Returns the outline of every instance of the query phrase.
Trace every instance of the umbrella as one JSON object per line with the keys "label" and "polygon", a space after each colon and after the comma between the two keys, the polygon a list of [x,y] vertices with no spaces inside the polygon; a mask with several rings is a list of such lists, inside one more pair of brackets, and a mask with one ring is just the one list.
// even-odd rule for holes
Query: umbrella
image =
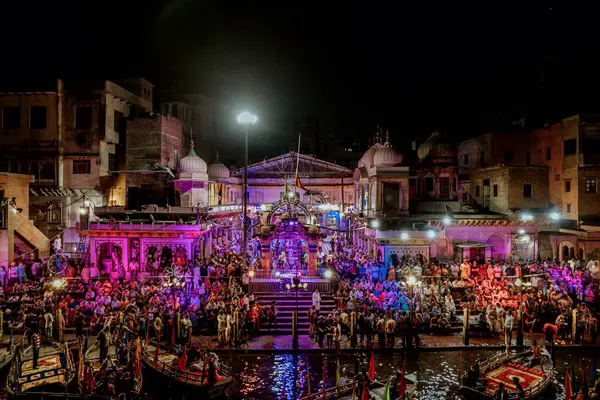
{"label": "umbrella", "polygon": [[375,363],[374,352],[372,352],[371,355],[369,365],[368,376],[370,380],[373,380],[375,377]]}

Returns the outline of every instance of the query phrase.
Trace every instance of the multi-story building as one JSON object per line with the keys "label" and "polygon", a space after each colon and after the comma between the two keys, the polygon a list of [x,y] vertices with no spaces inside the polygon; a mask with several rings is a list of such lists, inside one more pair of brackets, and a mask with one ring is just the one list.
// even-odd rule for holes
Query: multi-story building
{"label": "multi-story building", "polygon": [[141,111],[152,111],[153,86],[143,78],[127,79],[119,84],[108,80],[76,82],[58,80],[54,86],[41,91],[13,91],[0,93],[0,150],[4,156],[0,166],[0,171],[33,175],[35,180],[30,189],[31,213],[36,225],[40,227],[49,238],[62,233],[66,251],[72,251],[77,242],[76,225],[82,219],[87,220],[94,207],[109,204],[116,205],[125,203],[125,175],[112,173],[125,168],[125,157],[126,119],[134,117]]}

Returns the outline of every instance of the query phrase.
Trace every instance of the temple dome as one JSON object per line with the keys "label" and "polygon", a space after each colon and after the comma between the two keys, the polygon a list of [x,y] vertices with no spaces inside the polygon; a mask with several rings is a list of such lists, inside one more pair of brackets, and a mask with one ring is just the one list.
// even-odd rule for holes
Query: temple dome
{"label": "temple dome", "polygon": [[392,166],[398,164],[402,162],[402,154],[396,151],[388,140],[382,147],[378,149],[374,156],[374,166]]}
{"label": "temple dome", "polygon": [[374,165],[374,158],[378,150],[383,147],[380,143],[375,143],[361,158],[358,163],[358,168],[364,167],[368,169],[373,167]]}
{"label": "temple dome", "polygon": [[424,143],[420,145],[417,152],[418,156],[421,161],[428,157],[457,157],[457,152],[456,147],[448,141],[446,139],[440,132],[436,130],[431,135]]}
{"label": "temple dome", "polygon": [[209,179],[213,180],[228,179],[230,176],[230,170],[220,161],[218,152],[217,151],[216,159],[212,164],[208,166],[208,171]]}
{"label": "temple dome", "polygon": [[193,142],[191,148],[187,156],[182,158],[178,163],[177,168],[177,172],[181,174],[207,174],[207,166],[206,162],[197,155],[194,151]]}

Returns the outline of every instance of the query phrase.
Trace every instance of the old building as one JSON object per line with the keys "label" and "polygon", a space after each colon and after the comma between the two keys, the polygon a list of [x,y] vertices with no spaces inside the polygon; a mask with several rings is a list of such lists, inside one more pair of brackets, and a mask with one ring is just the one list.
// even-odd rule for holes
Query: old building
{"label": "old building", "polygon": [[[48,257],[50,250],[50,239],[34,225],[30,219],[29,200],[29,186],[36,179],[31,175],[7,173],[0,173],[0,199],[3,203],[0,207],[0,266],[6,266],[14,260],[33,260],[39,258]],[[14,197],[15,202],[11,201]]]}
{"label": "old building", "polygon": [[58,81],[46,88],[34,88],[30,90],[0,92],[0,150],[4,156],[0,164],[0,171],[28,174],[35,177],[30,189],[31,213],[36,224],[50,238],[62,232],[64,248],[70,251],[78,245],[76,226],[82,218],[88,220],[95,206],[125,204],[125,175],[112,174],[125,166],[125,119],[134,117],[139,111],[152,111],[153,86],[141,77],[116,83],[112,81]]}

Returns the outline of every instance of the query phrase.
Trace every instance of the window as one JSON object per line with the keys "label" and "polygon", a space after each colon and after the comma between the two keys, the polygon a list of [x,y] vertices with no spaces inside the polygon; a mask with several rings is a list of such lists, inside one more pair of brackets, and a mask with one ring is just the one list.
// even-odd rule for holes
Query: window
{"label": "window", "polygon": [[86,106],[76,106],[76,117],[75,124],[76,128],[81,129],[92,129],[92,107]]}
{"label": "window", "polygon": [[565,156],[572,155],[576,154],[577,150],[577,139],[569,139],[564,141],[564,154]]}
{"label": "window", "polygon": [[566,207],[566,212],[569,213],[571,212],[571,204],[567,204]]}
{"label": "window", "polygon": [[178,105],[173,103],[171,111],[171,115],[176,118],[178,118]]}
{"label": "window", "polygon": [[464,157],[463,163],[468,166],[469,162],[469,154],[466,154],[462,157]]}
{"label": "window", "polygon": [[115,154],[109,153],[109,163],[108,167],[109,171],[117,171],[116,155]]}
{"label": "window", "polygon": [[570,180],[566,180],[564,184],[564,189],[565,193],[569,193],[571,190],[571,182]]}
{"label": "window", "polygon": [[546,149],[546,160],[551,160],[551,148],[549,147],[547,148]]}
{"label": "window", "polygon": [[484,151],[480,151],[479,157],[480,159],[480,163],[483,164],[484,164],[485,157],[485,153]]}
{"label": "window", "polygon": [[585,189],[586,193],[596,193],[596,178],[586,178],[585,181]]}
{"label": "window", "polygon": [[523,197],[526,198],[531,198],[532,196],[532,185],[530,184],[524,184],[523,187]]}
{"label": "window", "polygon": [[434,190],[434,179],[432,176],[429,176],[425,177],[425,191],[428,192],[433,192]]}
{"label": "window", "polygon": [[505,150],[504,153],[504,160],[507,162],[511,162],[513,159],[513,151],[511,150]]}
{"label": "window", "polygon": [[530,165],[531,163],[531,156],[530,152],[527,152],[526,154],[526,158],[525,163],[526,165]]}
{"label": "window", "polygon": [[560,174],[555,174],[555,181],[560,181]]}
{"label": "window", "polygon": [[73,174],[90,174],[91,172],[91,160],[73,160],[72,171]]}
{"label": "window", "polygon": [[3,111],[3,128],[8,129],[20,129],[20,107],[4,107],[2,111]]}
{"label": "window", "polygon": [[498,197],[498,186],[499,185],[495,184],[493,186],[493,197]]}
{"label": "window", "polygon": [[35,107],[32,106],[30,109],[30,129],[46,129],[47,125],[47,107],[43,106]]}
{"label": "window", "polygon": [[478,185],[476,185],[475,192],[475,197],[479,197],[480,195],[480,186]]}

